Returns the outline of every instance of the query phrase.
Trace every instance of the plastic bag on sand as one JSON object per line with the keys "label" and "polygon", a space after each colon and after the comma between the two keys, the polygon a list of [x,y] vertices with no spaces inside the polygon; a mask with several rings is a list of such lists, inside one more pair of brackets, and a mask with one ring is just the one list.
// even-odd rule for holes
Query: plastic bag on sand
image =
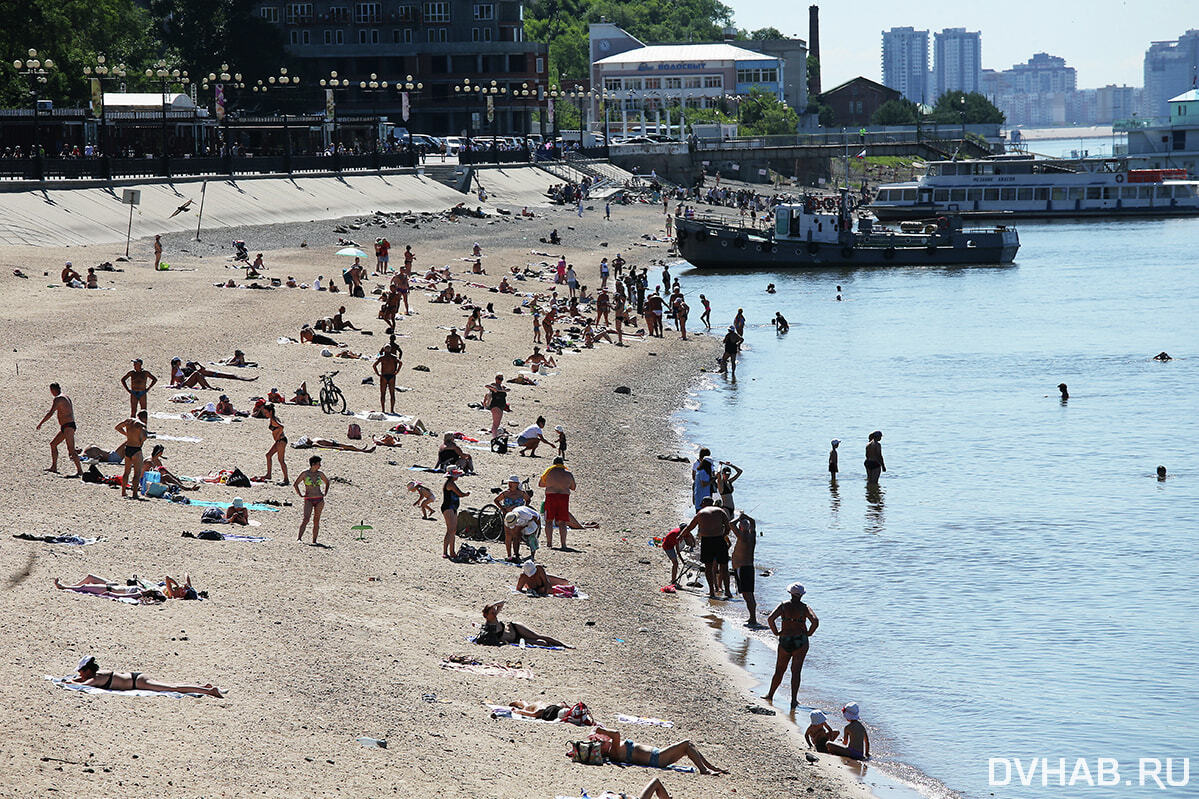
{"label": "plastic bag on sand", "polygon": [[332,357],[333,353],[330,349],[326,347],[321,350],[321,355],[324,357]]}
{"label": "plastic bag on sand", "polygon": [[291,339],[285,336],[280,336],[282,337],[277,338],[277,344],[282,345],[286,344],[291,343]]}

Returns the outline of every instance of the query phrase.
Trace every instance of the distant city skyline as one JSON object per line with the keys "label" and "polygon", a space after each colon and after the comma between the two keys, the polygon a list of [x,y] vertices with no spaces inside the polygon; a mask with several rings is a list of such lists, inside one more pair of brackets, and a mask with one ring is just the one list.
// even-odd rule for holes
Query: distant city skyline
{"label": "distant city skyline", "polygon": [[[1044,3],[1040,0],[1009,0],[1003,3],[962,3],[922,2],[905,4],[875,0],[857,0],[852,3],[819,3],[821,21],[822,82],[826,90],[859,75],[881,82],[881,33],[889,28],[907,26],[934,31],[957,26],[982,33],[982,68],[1002,70],[1027,61],[1034,53],[1043,52],[1062,57],[1077,70],[1079,88],[1098,88],[1109,84],[1142,86],[1144,55],[1154,41],[1175,40],[1189,29],[1199,27],[1192,4],[1178,0],[1148,0],[1139,3],[1126,0],[1093,0],[1089,2]],[[736,26],[752,30],[773,25],[785,35],[808,39],[807,2],[781,6],[770,0],[726,0],[733,10]]]}

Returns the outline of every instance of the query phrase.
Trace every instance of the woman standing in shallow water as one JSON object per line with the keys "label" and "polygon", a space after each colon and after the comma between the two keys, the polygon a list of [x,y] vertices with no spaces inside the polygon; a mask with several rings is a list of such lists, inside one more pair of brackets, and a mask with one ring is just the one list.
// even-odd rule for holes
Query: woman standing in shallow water
{"label": "woman standing in shallow water", "polygon": [[881,473],[886,471],[881,448],[882,432],[876,430],[869,435],[869,439],[865,451],[865,459],[864,463],[868,483],[878,483]]}

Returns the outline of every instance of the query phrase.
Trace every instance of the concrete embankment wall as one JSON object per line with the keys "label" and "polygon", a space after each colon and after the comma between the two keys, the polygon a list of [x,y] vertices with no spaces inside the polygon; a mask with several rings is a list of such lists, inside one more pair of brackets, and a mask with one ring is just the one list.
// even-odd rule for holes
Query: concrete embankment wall
{"label": "concrete embankment wall", "polygon": [[[116,242],[124,240],[130,217],[130,207],[121,203],[122,188],[139,188],[142,202],[133,209],[132,237],[196,229],[203,180],[164,179],[101,184],[44,184],[44,188],[0,192],[0,243],[47,246]],[[204,230],[237,225],[273,224],[362,215],[376,211],[441,211],[463,201],[471,206],[480,204],[473,195],[464,195],[428,176],[411,171],[327,176],[209,178],[206,182],[202,225]],[[545,204],[544,191],[558,179],[533,166],[480,169],[475,174],[489,193],[488,206],[506,206],[517,212],[521,207]],[[188,211],[171,217],[172,212],[191,199]]]}

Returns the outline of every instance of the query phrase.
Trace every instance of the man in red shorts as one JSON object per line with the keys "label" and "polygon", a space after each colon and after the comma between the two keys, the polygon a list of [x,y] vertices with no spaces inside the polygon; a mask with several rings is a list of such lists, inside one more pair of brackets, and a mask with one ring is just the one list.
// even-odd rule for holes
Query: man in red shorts
{"label": "man in red shorts", "polygon": [[573,474],[566,468],[562,457],[556,457],[552,465],[541,476],[539,486],[545,489],[545,515],[547,542],[552,549],[553,530],[556,523],[560,531],[561,549],[566,550],[566,534],[570,520],[569,502],[571,491],[577,487]]}

